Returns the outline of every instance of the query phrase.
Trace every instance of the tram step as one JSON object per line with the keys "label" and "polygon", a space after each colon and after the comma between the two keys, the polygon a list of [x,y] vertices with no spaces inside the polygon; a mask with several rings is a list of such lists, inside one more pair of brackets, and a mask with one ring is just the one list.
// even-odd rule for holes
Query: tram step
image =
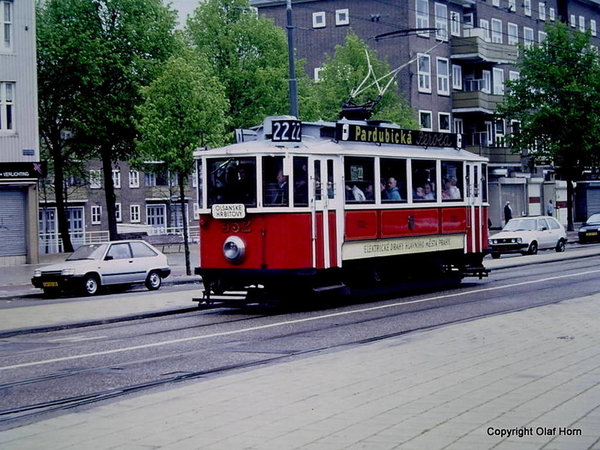
{"label": "tram step", "polygon": [[350,289],[345,285],[343,284],[339,284],[337,285],[323,286],[315,288],[313,288],[313,291],[318,293],[323,292],[339,291],[340,294],[346,295],[350,293]]}

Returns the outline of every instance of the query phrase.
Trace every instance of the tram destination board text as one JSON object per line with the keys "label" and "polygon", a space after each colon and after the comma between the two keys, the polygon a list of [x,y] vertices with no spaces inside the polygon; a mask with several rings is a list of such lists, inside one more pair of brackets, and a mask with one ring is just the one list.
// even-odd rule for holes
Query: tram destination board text
{"label": "tram destination board text", "polygon": [[338,141],[346,141],[370,143],[400,145],[408,145],[424,147],[441,147],[462,148],[462,138],[461,134],[432,132],[388,127],[346,123],[337,123],[335,136]]}

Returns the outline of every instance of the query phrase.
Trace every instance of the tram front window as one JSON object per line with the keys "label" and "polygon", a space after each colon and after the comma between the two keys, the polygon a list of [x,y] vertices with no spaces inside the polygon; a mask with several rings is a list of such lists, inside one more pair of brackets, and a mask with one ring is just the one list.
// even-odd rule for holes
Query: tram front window
{"label": "tram front window", "polygon": [[248,206],[256,206],[256,162],[255,158],[220,158],[207,160],[208,174],[208,201],[209,205],[223,203],[242,203]]}

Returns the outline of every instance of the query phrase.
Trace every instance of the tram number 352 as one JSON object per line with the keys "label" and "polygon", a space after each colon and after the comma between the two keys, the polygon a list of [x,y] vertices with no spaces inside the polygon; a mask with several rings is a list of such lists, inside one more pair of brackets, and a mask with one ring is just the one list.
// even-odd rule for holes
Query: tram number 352
{"label": "tram number 352", "polygon": [[272,123],[272,141],[281,142],[300,142],[302,134],[302,128],[301,121],[297,120],[274,120]]}

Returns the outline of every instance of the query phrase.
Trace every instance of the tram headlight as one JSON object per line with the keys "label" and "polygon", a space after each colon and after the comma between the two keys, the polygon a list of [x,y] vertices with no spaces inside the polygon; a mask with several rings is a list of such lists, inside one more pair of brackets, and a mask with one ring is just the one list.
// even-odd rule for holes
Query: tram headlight
{"label": "tram headlight", "polygon": [[240,238],[236,236],[229,236],[226,240],[223,246],[223,253],[225,257],[229,262],[234,263],[239,263],[243,259],[245,252],[245,245],[244,241]]}

